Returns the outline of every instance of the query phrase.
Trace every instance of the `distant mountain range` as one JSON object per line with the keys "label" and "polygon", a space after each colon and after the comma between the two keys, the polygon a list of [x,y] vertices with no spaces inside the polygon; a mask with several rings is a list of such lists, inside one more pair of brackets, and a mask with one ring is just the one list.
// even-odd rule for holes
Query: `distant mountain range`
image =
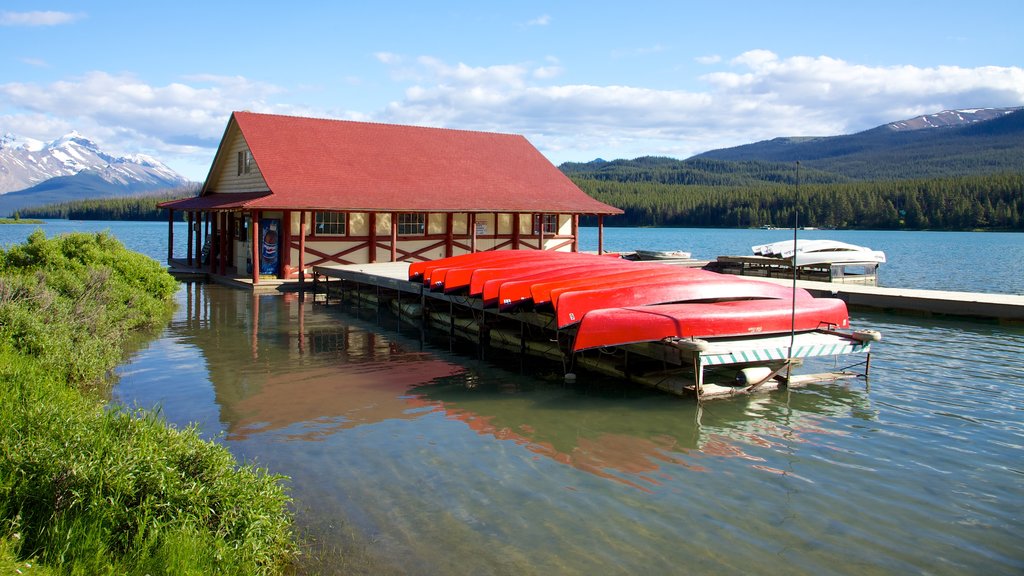
{"label": "distant mountain range", "polygon": [[585,163],[565,163],[559,167],[568,175],[604,180],[627,181],[651,181],[669,184],[732,185],[741,186],[767,182],[789,181],[793,179],[795,162],[800,162],[802,180],[810,182],[833,182],[930,178],[1010,172],[1024,173],[1024,107],[951,110],[894,122],[855,134],[824,137],[785,137],[729,148],[709,151],[684,160],[656,157],[606,161],[600,159]]}
{"label": "distant mountain range", "polygon": [[123,196],[151,191],[181,187],[190,184],[187,179],[154,158],[142,154],[120,157],[103,152],[95,143],[75,131],[48,143],[7,133],[0,138],[0,216],[9,214],[26,207],[83,199]]}

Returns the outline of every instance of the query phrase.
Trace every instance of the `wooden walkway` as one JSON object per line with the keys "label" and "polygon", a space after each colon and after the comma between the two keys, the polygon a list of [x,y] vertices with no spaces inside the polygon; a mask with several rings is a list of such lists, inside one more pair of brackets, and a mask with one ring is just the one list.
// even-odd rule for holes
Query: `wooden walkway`
{"label": "wooden walkway", "polygon": [[[852,308],[874,310],[893,313],[946,316],[956,318],[992,320],[1009,323],[1024,323],[1024,295],[909,289],[798,280],[797,285],[817,296],[830,296],[842,299]],[[344,278],[404,291],[419,293],[422,288],[419,284],[407,282],[408,262],[385,262],[385,263],[320,266],[313,267],[313,272],[328,278]],[[312,278],[306,278],[305,286],[296,279],[287,280],[264,278],[254,287],[251,277],[232,274],[222,275],[210,273],[207,268],[188,267],[176,261],[169,268],[170,273],[180,279],[200,279],[259,292],[281,292],[313,288]],[[779,278],[758,278],[765,281],[792,286],[792,280]]]}
{"label": "wooden walkway", "polygon": [[[852,308],[871,309],[888,312],[957,317],[968,319],[983,319],[1011,323],[1024,322],[1024,295],[945,291],[839,284],[798,280],[796,285],[806,289],[816,296],[830,296],[842,299]],[[792,285],[792,280],[764,278],[764,280],[785,285]]]}
{"label": "wooden walkway", "polygon": [[[816,296],[830,296],[842,299],[852,308],[879,310],[884,312],[955,317],[967,319],[980,319],[1011,323],[1024,322],[1024,295],[997,294],[896,288],[807,281],[797,281],[798,286],[806,289]],[[410,292],[420,292],[421,286],[417,283],[408,283],[407,278],[408,263],[399,262],[389,263],[326,266],[314,266],[314,273],[330,278],[358,279],[362,283],[379,285]],[[772,278],[759,278],[766,281],[786,285],[792,285],[792,280]]]}

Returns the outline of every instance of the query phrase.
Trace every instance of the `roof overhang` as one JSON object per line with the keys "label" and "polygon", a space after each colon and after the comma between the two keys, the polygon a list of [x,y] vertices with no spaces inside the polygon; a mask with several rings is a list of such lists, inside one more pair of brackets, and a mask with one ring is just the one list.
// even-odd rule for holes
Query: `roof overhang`
{"label": "roof overhang", "polygon": [[217,193],[165,202],[158,204],[158,208],[165,208],[175,210],[183,210],[187,211],[202,210],[224,211],[239,210],[256,207],[251,205],[266,197],[271,196],[271,192],[250,192],[248,193]]}

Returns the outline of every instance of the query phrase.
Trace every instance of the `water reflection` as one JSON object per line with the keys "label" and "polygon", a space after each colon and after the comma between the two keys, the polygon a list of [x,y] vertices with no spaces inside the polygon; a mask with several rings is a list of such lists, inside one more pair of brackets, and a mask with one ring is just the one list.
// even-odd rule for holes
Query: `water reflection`
{"label": "water reflection", "polygon": [[662,484],[659,472],[665,464],[702,472],[702,457],[739,458],[762,470],[782,474],[749,451],[751,446],[769,450],[783,443],[811,441],[805,437],[834,434],[822,419],[870,415],[867,398],[859,385],[817,387],[791,398],[787,392],[704,405],[582,374],[575,386],[541,381],[543,366],[519,373],[497,364],[423,348],[424,344],[402,333],[375,326],[376,313],[345,312],[301,301],[296,294],[254,295],[191,283],[185,290],[184,314],[172,324],[171,333],[198,346],[205,357],[228,440],[246,440],[260,434],[275,433],[277,442],[320,440],[336,432],[391,420],[413,420],[429,413],[441,413],[449,421],[460,422],[475,434],[519,445],[534,455],[647,492]]}
{"label": "water reflection", "polygon": [[449,352],[447,343],[420,342],[418,331],[400,331],[393,317],[318,306],[287,296],[260,296],[220,287],[194,284],[183,287],[178,314],[164,335],[123,366],[114,399],[143,406],[162,405],[164,415],[179,426],[197,420],[207,436],[219,436],[239,456],[290,476],[299,524],[325,543],[348,542],[397,574],[563,574],[694,573],[1019,573],[1024,566],[1019,545],[1021,424],[1020,350],[1024,343],[1017,329],[871,318],[863,322],[885,332],[884,352],[874,360],[870,396],[862,380],[704,404],[581,374],[575,385],[564,384],[560,366]]}
{"label": "water reflection", "polygon": [[786,473],[763,464],[764,458],[750,454],[747,447],[772,449],[784,443],[813,441],[806,437],[835,434],[823,420],[869,414],[866,394],[851,387],[811,387],[794,399],[785,392],[702,405],[653,392],[614,397],[583,394],[576,388],[550,387],[511,397],[503,390],[480,384],[477,378],[467,383],[468,372],[417,386],[411,392],[437,404],[450,420],[463,422],[473,433],[515,443],[535,454],[588,473],[647,491],[661,484],[657,474],[665,463],[704,472],[701,459],[706,456],[744,459],[761,470],[782,474]]}
{"label": "water reflection", "polygon": [[[405,394],[410,387],[463,371],[459,366],[410,349],[364,328],[348,325],[323,310],[316,314],[310,303],[300,302],[298,294],[270,295],[248,295],[211,289],[201,283],[186,286],[184,316],[173,323],[169,332],[198,346],[206,359],[228,440],[244,440],[255,434],[289,429],[288,440],[313,440],[344,429],[395,418],[415,419],[416,402]],[[311,324],[306,322],[307,313],[313,316]]]}

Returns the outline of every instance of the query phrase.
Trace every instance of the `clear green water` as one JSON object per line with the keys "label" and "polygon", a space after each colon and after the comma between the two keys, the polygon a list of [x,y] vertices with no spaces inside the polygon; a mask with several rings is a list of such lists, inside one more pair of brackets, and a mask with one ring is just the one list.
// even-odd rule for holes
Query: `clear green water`
{"label": "clear green water", "polygon": [[[308,572],[439,574],[1024,574],[1024,327],[858,314],[853,324],[882,330],[885,339],[874,350],[871,379],[696,405],[690,401],[581,375],[576,385],[564,385],[559,365],[477,358],[444,342],[420,343],[418,332],[398,331],[394,318],[358,315],[281,296],[257,296],[216,286],[183,283],[177,315],[163,334],[123,365],[113,399],[128,405],[159,406],[167,420],[182,426],[195,421],[207,436],[224,442],[238,455],[290,476],[298,524],[315,544]],[[886,285],[1024,294],[1024,234],[821,232],[817,235],[868,245],[890,255],[881,275]],[[785,231],[607,229],[604,246],[609,250],[685,249],[702,258],[745,252],[754,244],[785,238]],[[48,223],[48,235],[72,229],[109,229],[132,249],[165,258],[166,223]],[[0,243],[20,242],[32,229],[22,225],[0,227]],[[583,249],[596,248],[596,232],[584,229]]]}
{"label": "clear green water", "polygon": [[353,548],[372,559],[376,570],[418,574],[752,574],[1019,574],[1024,568],[1019,534],[1024,525],[1023,329],[877,316],[856,316],[856,325],[882,329],[886,338],[874,353],[871,379],[703,404],[581,375],[576,385],[563,384],[559,365],[474,358],[471,351],[449,351],[446,341],[421,344],[418,332],[399,331],[394,317],[304,303],[293,297],[257,296],[216,286],[187,284],[179,296],[183,305],[164,335],[122,367],[114,399],[127,404],[158,406],[172,423],[198,422],[208,437],[219,437],[241,456],[290,476],[300,525],[326,547]]}

